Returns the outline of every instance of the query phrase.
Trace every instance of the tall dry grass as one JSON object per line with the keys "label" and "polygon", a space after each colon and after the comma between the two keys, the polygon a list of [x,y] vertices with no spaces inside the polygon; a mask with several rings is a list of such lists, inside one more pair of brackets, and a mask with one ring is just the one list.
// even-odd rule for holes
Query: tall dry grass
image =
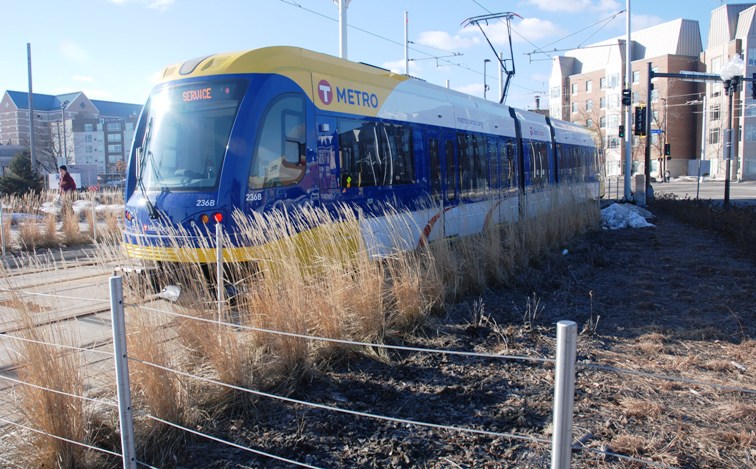
{"label": "tall dry grass", "polygon": [[[73,341],[60,326],[35,327],[31,312],[23,311],[22,316],[25,327],[19,334],[26,340],[18,342],[18,350],[22,363],[18,370],[18,379],[29,384],[16,387],[20,402],[18,406],[22,411],[24,423],[37,431],[25,433],[22,438],[18,438],[13,457],[29,467],[70,468],[88,468],[103,467],[106,459],[82,446],[65,440],[89,445],[98,438],[98,429],[93,427],[93,418],[83,399],[75,396],[85,396],[84,364],[80,353],[48,344],[73,345]],[[17,299],[19,306],[24,303]]]}
{"label": "tall dry grass", "polygon": [[[248,246],[256,262],[225,263],[224,278],[237,294],[232,301],[216,302],[216,270],[197,257],[170,269],[161,268],[154,275],[156,284],[180,284],[184,293],[174,307],[183,315],[167,321],[141,311],[128,317],[129,348],[134,408],[163,419],[190,427],[229,408],[254,410],[256,401],[247,394],[194,382],[146,363],[184,370],[238,387],[272,390],[285,394],[293,392],[308,375],[351,352],[368,353],[387,359],[381,348],[362,345],[398,339],[423,327],[432,313],[447,304],[492,285],[509,283],[520,270],[526,269],[532,257],[599,223],[596,203],[576,203],[579,196],[568,192],[557,195],[571,207],[553,205],[542,215],[487,229],[484,233],[464,238],[439,240],[412,251],[397,251],[378,260],[371,258],[360,231],[363,214],[344,205],[331,211],[306,207],[294,213],[276,212],[268,214],[233,215],[240,229],[234,243]],[[136,421],[139,454],[148,460],[166,463],[184,442],[182,435],[148,418]],[[105,263],[124,263],[119,245],[120,230],[113,230],[98,236],[98,257]],[[173,230],[170,242],[175,248],[186,245],[187,237],[200,238],[207,259],[214,259],[214,233]],[[126,278],[131,294],[149,298],[149,282]],[[308,337],[353,341],[352,345]],[[55,406],[37,411],[42,415],[53,414]],[[227,233],[221,242],[227,246],[232,243]],[[397,226],[388,232],[401,232],[407,227]],[[43,362],[47,357],[37,355],[33,362]],[[63,419],[79,419],[77,411]],[[402,223],[400,216],[388,218]],[[60,448],[64,457],[69,448]]]}

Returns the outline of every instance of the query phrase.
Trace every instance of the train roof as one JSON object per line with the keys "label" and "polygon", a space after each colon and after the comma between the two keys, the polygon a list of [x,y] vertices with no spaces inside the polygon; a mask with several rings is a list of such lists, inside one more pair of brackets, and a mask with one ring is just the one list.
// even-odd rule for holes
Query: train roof
{"label": "train roof", "polygon": [[329,111],[421,123],[507,136],[515,136],[514,121],[511,117],[509,107],[461,93],[381,68],[354,62],[296,47],[278,46],[245,51],[215,54],[168,66],[162,74],[162,82],[215,75],[230,75],[255,73],[284,75],[297,83],[318,108]]}

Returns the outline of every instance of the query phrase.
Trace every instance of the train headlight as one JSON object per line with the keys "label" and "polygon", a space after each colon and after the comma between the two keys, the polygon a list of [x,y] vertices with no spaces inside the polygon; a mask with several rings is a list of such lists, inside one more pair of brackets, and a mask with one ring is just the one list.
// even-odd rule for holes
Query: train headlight
{"label": "train headlight", "polygon": [[209,221],[209,216],[206,214],[202,214],[200,218],[200,219],[203,224],[207,224]]}
{"label": "train headlight", "polygon": [[134,217],[130,211],[126,210],[124,215],[126,220],[131,221],[132,221]]}

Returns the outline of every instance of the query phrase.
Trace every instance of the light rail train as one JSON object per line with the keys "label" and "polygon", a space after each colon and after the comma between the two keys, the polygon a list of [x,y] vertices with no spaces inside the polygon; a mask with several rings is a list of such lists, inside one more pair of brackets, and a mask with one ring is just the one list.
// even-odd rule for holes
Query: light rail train
{"label": "light rail train", "polygon": [[[487,225],[510,221],[543,208],[560,184],[584,189],[589,198],[600,196],[602,163],[591,133],[583,127],[481,99],[383,69],[293,47],[271,47],[249,51],[207,56],[166,67],[160,84],[152,91],[140,117],[130,155],[125,186],[125,227],[123,245],[129,258],[157,262],[215,262],[215,253],[203,247],[219,222],[229,235],[238,230],[234,212],[253,213],[308,206],[330,209],[339,205],[360,208],[360,234],[370,254],[379,255],[395,249],[412,249],[436,239],[480,233]],[[255,250],[238,242],[226,249],[226,257],[237,261],[254,261]],[[166,235],[169,226],[191,234],[178,243]],[[402,217],[401,223],[386,224],[386,206],[393,208],[393,217]]]}

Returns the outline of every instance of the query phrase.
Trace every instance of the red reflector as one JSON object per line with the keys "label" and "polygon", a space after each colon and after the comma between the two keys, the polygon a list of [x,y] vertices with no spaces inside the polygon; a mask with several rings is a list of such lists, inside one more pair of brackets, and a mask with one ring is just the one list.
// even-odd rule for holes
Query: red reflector
{"label": "red reflector", "polygon": [[221,213],[215,213],[213,216],[214,220],[219,223],[222,221],[223,217]]}

